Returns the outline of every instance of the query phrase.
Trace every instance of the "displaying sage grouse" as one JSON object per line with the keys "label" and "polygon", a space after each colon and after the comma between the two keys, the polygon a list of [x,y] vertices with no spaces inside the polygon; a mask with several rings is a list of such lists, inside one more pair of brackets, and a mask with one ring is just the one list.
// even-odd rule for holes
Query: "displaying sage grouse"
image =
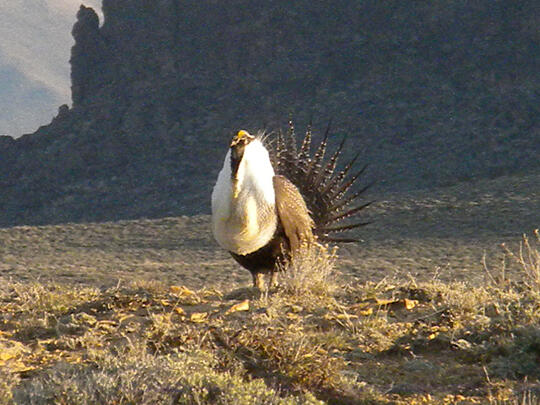
{"label": "displaying sage grouse", "polygon": [[273,285],[278,263],[285,258],[293,258],[302,243],[319,242],[351,242],[355,239],[335,235],[362,226],[366,222],[355,222],[342,225],[338,223],[347,218],[353,218],[370,203],[353,205],[368,186],[350,193],[352,187],[366,167],[348,177],[358,155],[338,172],[335,167],[344,145],[344,140],[328,159],[324,159],[328,141],[329,129],[325,133],[324,138],[312,155],[310,151],[312,134],[309,126],[300,147],[297,144],[293,127],[291,123],[286,134],[279,133],[272,144],[267,142],[268,138],[263,133],[253,136],[241,129],[233,138],[212,193],[212,219],[213,233],[220,246],[229,251],[235,260],[252,273],[254,286],[264,290],[264,274],[270,274]]}

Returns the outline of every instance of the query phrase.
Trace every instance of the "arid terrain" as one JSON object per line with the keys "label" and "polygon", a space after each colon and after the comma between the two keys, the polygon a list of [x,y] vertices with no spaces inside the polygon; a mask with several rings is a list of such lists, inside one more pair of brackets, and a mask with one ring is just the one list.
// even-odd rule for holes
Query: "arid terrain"
{"label": "arid terrain", "polygon": [[[299,286],[288,277],[283,288],[260,296],[250,288],[251,276],[218,247],[212,238],[208,216],[31,227],[25,226],[0,229],[0,371],[0,403],[89,403],[94,401],[122,403],[281,403],[414,403],[536,403],[540,368],[540,332],[538,328],[540,309],[540,255],[533,231],[540,226],[540,174],[462,183],[454,187],[397,194],[365,196],[375,201],[363,214],[371,223],[357,232],[362,242],[340,246],[333,272],[324,280],[328,287]],[[303,263],[307,276],[332,267],[333,258],[324,257]],[[130,385],[127,374],[135,381],[151,381],[142,393]],[[520,243],[526,255],[521,265],[509,252],[519,255]],[[528,234],[529,250],[523,245],[522,234]]]}
{"label": "arid terrain", "polygon": [[[540,404],[540,224],[540,137],[538,0],[406,2],[378,1],[293,2],[101,0],[102,13],[82,5],[73,20],[71,55],[71,106],[62,105],[50,123],[23,137],[0,136],[0,404],[195,404],[252,405],[267,404]],[[347,138],[337,169],[358,153],[358,168],[368,165],[362,185],[377,181],[361,203],[374,201],[361,215],[370,224],[355,231],[360,242],[327,249],[313,243],[284,265],[279,286],[263,293],[252,288],[250,273],[237,265],[212,239],[209,215],[210,194],[231,135],[241,130],[277,132],[290,128],[293,120],[297,135],[313,130],[313,141],[319,144],[328,125],[329,155]],[[323,165],[323,173],[331,172],[333,155]],[[19,21],[27,21],[32,11],[25,9]],[[315,163],[323,154],[319,148],[310,159]]]}
{"label": "arid terrain", "polygon": [[[386,278],[406,279],[409,275],[420,280],[439,279],[445,281],[481,282],[485,276],[482,261],[484,254],[489,263],[495,265],[502,257],[501,243],[517,246],[523,233],[529,234],[540,225],[540,174],[521,177],[517,176],[463,183],[454,187],[430,191],[423,190],[408,194],[378,195],[366,195],[366,200],[375,200],[364,212],[364,218],[372,223],[357,231],[362,242],[340,246],[338,268],[340,272],[361,282],[376,281]],[[215,242],[211,234],[209,216],[199,216],[102,223],[68,224],[38,227],[17,227],[0,229],[0,275],[6,279],[47,282],[74,283],[96,286],[112,286],[127,280],[156,280],[170,284],[182,284],[188,287],[246,285],[250,282],[250,273],[239,267]]]}

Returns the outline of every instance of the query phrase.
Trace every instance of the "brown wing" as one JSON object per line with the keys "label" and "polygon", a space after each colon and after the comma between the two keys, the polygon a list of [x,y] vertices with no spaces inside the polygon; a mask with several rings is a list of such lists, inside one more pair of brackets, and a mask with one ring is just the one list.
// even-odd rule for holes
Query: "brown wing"
{"label": "brown wing", "polygon": [[[342,158],[342,153],[345,149],[344,138],[332,155],[325,159],[330,133],[330,125],[326,130],[323,139],[313,151],[311,126],[308,126],[304,139],[298,147],[293,123],[289,121],[289,129],[283,133],[279,132],[273,144],[268,144],[273,166],[276,174],[285,175],[300,191],[311,214],[314,224],[313,232],[319,241],[326,242],[353,242],[358,240],[356,236],[339,235],[369,223],[361,222],[357,219],[358,214],[371,203],[358,204],[361,198],[372,183],[354,191],[357,182],[362,176],[366,166],[355,172],[355,164],[359,154],[338,171],[338,160]],[[348,224],[340,224],[343,220],[349,220]]]}
{"label": "brown wing", "polygon": [[289,240],[292,251],[298,250],[302,242],[309,242],[313,240],[313,228],[314,224],[304,200],[296,186],[285,177],[280,175],[273,176],[273,183],[275,192],[277,212],[286,235]]}

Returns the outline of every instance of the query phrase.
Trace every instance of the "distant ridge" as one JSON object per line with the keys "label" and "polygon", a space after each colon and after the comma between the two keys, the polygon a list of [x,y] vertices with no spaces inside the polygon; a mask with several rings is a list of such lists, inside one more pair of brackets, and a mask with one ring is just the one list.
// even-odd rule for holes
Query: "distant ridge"
{"label": "distant ridge", "polygon": [[305,0],[293,2],[201,1],[197,2],[125,0],[103,0],[104,23],[100,26],[95,10],[81,6],[72,32],[76,42],[71,55],[73,107],[61,106],[57,118],[34,133],[15,140],[0,136],[0,226],[154,217],[208,212],[210,189],[219,168],[217,163],[233,129],[278,129],[292,113],[299,129],[313,117],[315,133],[333,117],[336,137],[348,133],[350,148],[363,151],[362,160],[371,163],[371,175],[378,179],[379,191],[443,186],[467,180],[540,170],[539,73],[538,59],[540,42],[535,19],[535,0],[517,2],[482,0],[472,5],[458,1],[421,3],[376,1],[315,3]]}

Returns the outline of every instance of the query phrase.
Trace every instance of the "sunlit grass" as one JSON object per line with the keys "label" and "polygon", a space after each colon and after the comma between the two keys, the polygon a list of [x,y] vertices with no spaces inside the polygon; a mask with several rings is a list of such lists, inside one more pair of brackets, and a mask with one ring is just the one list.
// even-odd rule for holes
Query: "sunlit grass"
{"label": "sunlit grass", "polygon": [[282,273],[280,287],[263,296],[241,290],[194,289],[158,282],[133,281],[113,288],[99,289],[56,284],[25,283],[3,280],[0,290],[0,404],[162,403],[239,404],[347,403],[446,404],[452,403],[537,404],[540,373],[540,296],[537,282],[538,242],[524,238],[520,250],[507,252],[507,259],[518,263],[518,272],[504,273],[505,267],[486,269],[486,284],[473,286],[465,282],[418,281],[414,280],[358,284],[347,282],[336,269],[335,254],[319,247],[306,251]]}

